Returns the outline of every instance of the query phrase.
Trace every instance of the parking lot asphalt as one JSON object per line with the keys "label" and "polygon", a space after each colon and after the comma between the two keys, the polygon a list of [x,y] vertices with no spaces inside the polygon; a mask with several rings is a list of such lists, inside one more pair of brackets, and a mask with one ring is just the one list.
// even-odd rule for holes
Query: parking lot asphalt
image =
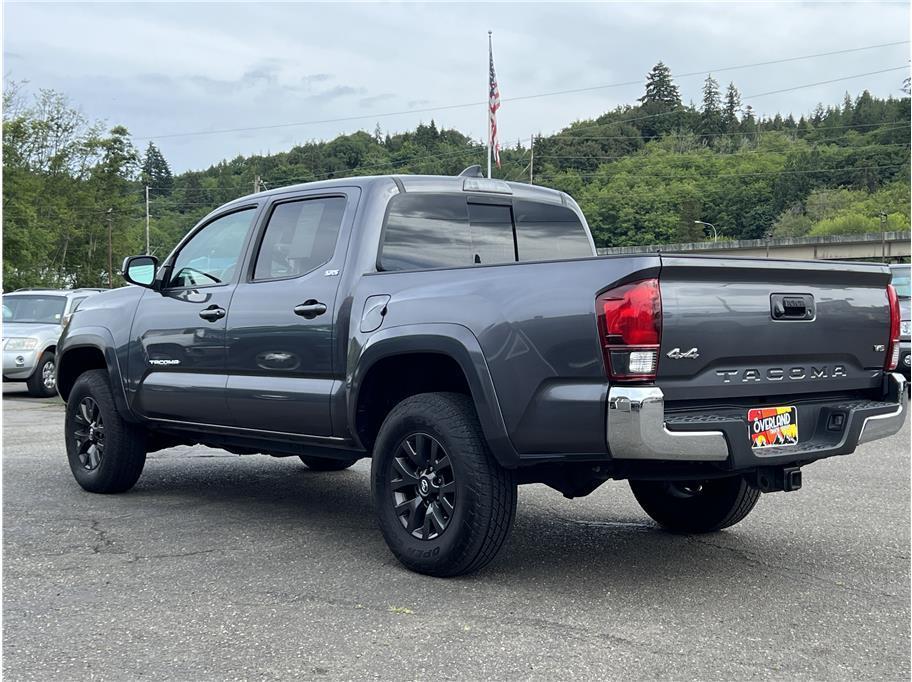
{"label": "parking lot asphalt", "polygon": [[128,494],[107,497],[83,492],[72,479],[65,458],[61,401],[31,399],[17,386],[3,386],[3,671],[6,679],[450,679],[659,679],[909,679],[910,669],[910,430],[861,448],[855,454],[805,467],[803,490],[764,496],[748,519],[728,531],[704,536],[674,536],[658,530],[638,507],[625,482],[610,482],[587,498],[571,501],[543,486],[521,487],[515,530],[495,563],[477,575],[444,581],[404,571],[387,550],[371,513],[368,461],[340,473],[311,473],[295,458],[241,457],[199,446],[151,453],[139,484]]}

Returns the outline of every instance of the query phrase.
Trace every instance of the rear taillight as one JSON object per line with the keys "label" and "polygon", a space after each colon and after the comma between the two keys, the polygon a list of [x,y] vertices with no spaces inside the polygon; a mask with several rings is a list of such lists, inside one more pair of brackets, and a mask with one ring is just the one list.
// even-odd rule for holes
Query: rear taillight
{"label": "rear taillight", "polygon": [[896,369],[898,365],[900,352],[900,341],[901,313],[897,294],[892,284],[887,286],[887,293],[890,310],[890,336],[886,351],[884,370],[888,371],[892,371]]}
{"label": "rear taillight", "polygon": [[661,300],[658,279],[649,279],[623,285],[605,292],[597,297],[596,302],[600,338],[606,368],[609,378],[619,381],[650,381],[655,379],[657,369],[659,348],[661,340]]}

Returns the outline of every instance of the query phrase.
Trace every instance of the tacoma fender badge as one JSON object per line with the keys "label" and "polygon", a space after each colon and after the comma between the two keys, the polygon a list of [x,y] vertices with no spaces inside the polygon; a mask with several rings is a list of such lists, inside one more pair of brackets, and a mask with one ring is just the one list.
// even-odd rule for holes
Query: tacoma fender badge
{"label": "tacoma fender badge", "polygon": [[694,347],[683,353],[680,348],[676,347],[667,353],[666,356],[672,359],[695,359],[699,357],[698,347]]}
{"label": "tacoma fender badge", "polygon": [[170,366],[177,365],[181,364],[181,361],[177,359],[152,359],[148,360],[149,365],[160,366]]}

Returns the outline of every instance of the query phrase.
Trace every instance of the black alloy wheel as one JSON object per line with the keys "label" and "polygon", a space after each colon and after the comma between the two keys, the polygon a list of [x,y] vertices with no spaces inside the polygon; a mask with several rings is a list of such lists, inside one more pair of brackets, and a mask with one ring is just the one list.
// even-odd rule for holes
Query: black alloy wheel
{"label": "black alloy wheel", "polygon": [[434,540],[444,533],[454,515],[456,500],[456,482],[451,460],[443,446],[432,436],[426,433],[413,433],[400,442],[390,470],[390,487],[394,508],[401,525],[413,536],[421,540]]}
{"label": "black alloy wheel", "polygon": [[86,396],[79,402],[74,417],[76,427],[73,433],[75,441],[77,458],[84,469],[90,471],[97,469],[103,459],[105,446],[105,435],[103,418],[97,402],[90,396]]}

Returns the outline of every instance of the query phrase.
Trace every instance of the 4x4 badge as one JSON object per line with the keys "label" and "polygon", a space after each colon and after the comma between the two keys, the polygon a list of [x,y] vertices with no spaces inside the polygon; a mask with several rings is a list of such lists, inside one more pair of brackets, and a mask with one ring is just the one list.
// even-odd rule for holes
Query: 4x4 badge
{"label": "4x4 badge", "polygon": [[667,357],[674,359],[695,359],[699,357],[698,347],[694,347],[683,353],[681,349],[676,347],[667,353]]}

